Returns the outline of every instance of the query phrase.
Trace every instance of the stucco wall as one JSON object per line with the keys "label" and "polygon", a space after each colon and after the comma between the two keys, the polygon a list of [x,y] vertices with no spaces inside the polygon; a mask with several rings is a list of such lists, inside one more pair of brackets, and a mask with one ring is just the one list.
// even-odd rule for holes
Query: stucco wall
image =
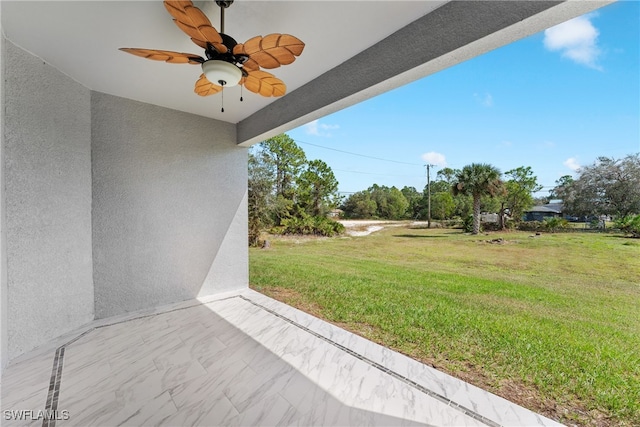
{"label": "stucco wall", "polygon": [[91,227],[91,166],[90,91],[54,68],[5,40],[3,60],[4,70],[4,167],[6,231],[7,325],[8,355],[9,359],[92,320],[94,315],[93,306]]}
{"label": "stucco wall", "polygon": [[6,277],[0,288],[2,367],[13,358],[97,318],[244,287],[248,285],[247,214],[247,149],[236,145],[235,125],[93,92],[3,38],[0,68],[4,75],[2,89],[2,138],[0,174],[6,193],[0,197],[0,278]]}
{"label": "stucco wall", "polygon": [[[6,264],[5,231],[6,227],[5,223],[4,164],[4,107],[0,108],[0,371],[1,373],[8,361],[8,348],[7,313],[7,293]],[[1,12],[2,8],[0,5],[0,83],[0,106],[4,106],[4,72],[5,38],[2,29]]]}
{"label": "stucco wall", "polygon": [[93,92],[91,98],[92,125],[93,209],[93,245],[95,300],[95,315],[99,318],[218,292],[246,287],[248,283],[247,217],[246,196],[247,170],[247,149],[236,145],[235,125],[100,93]]}

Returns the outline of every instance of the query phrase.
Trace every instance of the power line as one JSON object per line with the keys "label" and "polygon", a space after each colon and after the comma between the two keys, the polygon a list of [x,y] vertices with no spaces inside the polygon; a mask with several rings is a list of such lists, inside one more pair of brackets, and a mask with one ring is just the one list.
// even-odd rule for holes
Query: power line
{"label": "power line", "polygon": [[337,171],[349,173],[363,174],[368,175],[395,177],[420,178],[424,178],[422,176],[414,175],[403,175],[385,174],[366,172],[345,170],[332,168],[332,170]]}
{"label": "power line", "polygon": [[[414,163],[405,162],[394,160],[381,158],[347,151],[315,144],[299,140],[295,140],[296,144],[297,143],[308,145],[324,149],[342,153],[365,158],[394,163],[398,164],[402,164],[414,166],[425,166],[420,164]],[[421,178],[421,177],[410,175],[402,175],[382,174],[366,172],[356,171],[352,171],[337,169],[332,170],[343,172],[360,174],[381,176],[398,177],[417,178]],[[555,188],[555,186],[543,186],[541,190],[537,191],[540,192],[544,190],[544,189]],[[349,191],[344,193],[350,193]]]}
{"label": "power line", "polygon": [[417,164],[399,161],[387,159],[355,153],[337,149],[323,146],[302,141],[296,139],[295,142],[316,147],[347,154],[361,157],[368,158],[376,160],[389,162],[414,166],[422,166],[421,164]]}

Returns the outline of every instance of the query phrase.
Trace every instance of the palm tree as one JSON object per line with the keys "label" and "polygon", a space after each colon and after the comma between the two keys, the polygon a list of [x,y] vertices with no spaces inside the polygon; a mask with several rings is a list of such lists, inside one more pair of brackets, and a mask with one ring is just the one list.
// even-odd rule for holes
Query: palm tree
{"label": "palm tree", "polygon": [[502,173],[494,166],[487,164],[474,163],[466,166],[456,174],[456,181],[452,187],[453,194],[471,195],[473,199],[473,229],[472,234],[478,234],[480,230],[480,207],[481,197],[486,195],[494,197],[504,192],[504,185],[500,178]]}

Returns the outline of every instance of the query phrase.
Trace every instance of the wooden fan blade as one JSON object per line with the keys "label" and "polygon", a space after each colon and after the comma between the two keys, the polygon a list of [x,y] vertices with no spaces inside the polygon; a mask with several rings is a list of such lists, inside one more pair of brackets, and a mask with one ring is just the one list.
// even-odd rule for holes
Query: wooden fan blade
{"label": "wooden fan blade", "polygon": [[256,62],[260,67],[270,69],[289,64],[295,61],[296,57],[302,53],[305,45],[301,40],[291,35],[274,33],[264,37],[258,36],[252,38],[243,44],[239,44],[234,47],[233,53],[246,55]]}
{"label": "wooden fan blade", "polygon": [[195,7],[191,1],[179,1],[165,0],[164,3],[166,9],[173,18],[177,26],[190,37],[195,44],[205,49],[207,48],[207,42],[211,44],[220,53],[226,53],[228,50],[224,44],[220,35],[203,12],[199,8]]}
{"label": "wooden fan blade", "polygon": [[208,80],[204,74],[201,74],[200,79],[196,82],[194,92],[199,95],[204,97],[215,94],[219,92],[223,89],[222,86],[217,85],[212,83]]}
{"label": "wooden fan blade", "polygon": [[207,48],[207,42],[204,38],[196,29],[189,25],[182,22],[183,21],[174,20],[174,22],[184,33],[188,35],[195,44],[205,49]]}
{"label": "wooden fan blade", "polygon": [[241,80],[240,84],[244,84],[245,88],[250,91],[266,97],[272,97],[270,96],[278,97],[284,95],[286,92],[286,86],[282,81],[266,71],[254,70],[256,71],[248,71],[248,76]]}
{"label": "wooden fan blade", "polygon": [[247,71],[252,71],[259,70],[260,67],[259,66],[254,60],[250,59],[247,60],[247,61],[242,64],[242,68]]}
{"label": "wooden fan blade", "polygon": [[194,54],[162,50],[134,48],[120,48],[119,50],[141,57],[148,59],[167,62],[168,63],[179,63],[200,64],[206,61],[201,57]]}
{"label": "wooden fan blade", "polygon": [[166,9],[173,18],[180,21],[187,21],[188,19],[185,10],[184,12],[185,7],[194,5],[191,1],[173,1],[165,0],[164,3]]}

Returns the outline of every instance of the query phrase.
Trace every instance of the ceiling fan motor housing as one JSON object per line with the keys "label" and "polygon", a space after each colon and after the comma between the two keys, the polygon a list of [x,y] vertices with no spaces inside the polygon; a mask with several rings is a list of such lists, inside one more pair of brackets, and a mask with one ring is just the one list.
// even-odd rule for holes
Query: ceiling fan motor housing
{"label": "ceiling fan motor housing", "polygon": [[248,60],[248,56],[244,55],[233,55],[233,49],[237,44],[236,40],[224,33],[220,33],[223,43],[227,48],[227,52],[223,53],[218,52],[209,42],[205,53],[208,60],[202,64],[202,68],[209,81],[225,86],[233,86],[237,85],[245,73],[239,66]]}
{"label": "ceiling fan motor housing", "polygon": [[207,44],[207,48],[204,52],[208,59],[214,59],[226,61],[235,64],[242,64],[248,60],[248,56],[244,55],[239,55],[233,54],[233,48],[238,44],[235,39],[228,35],[223,33],[220,33],[223,43],[227,48],[227,52],[223,53],[218,52],[210,43]]}

